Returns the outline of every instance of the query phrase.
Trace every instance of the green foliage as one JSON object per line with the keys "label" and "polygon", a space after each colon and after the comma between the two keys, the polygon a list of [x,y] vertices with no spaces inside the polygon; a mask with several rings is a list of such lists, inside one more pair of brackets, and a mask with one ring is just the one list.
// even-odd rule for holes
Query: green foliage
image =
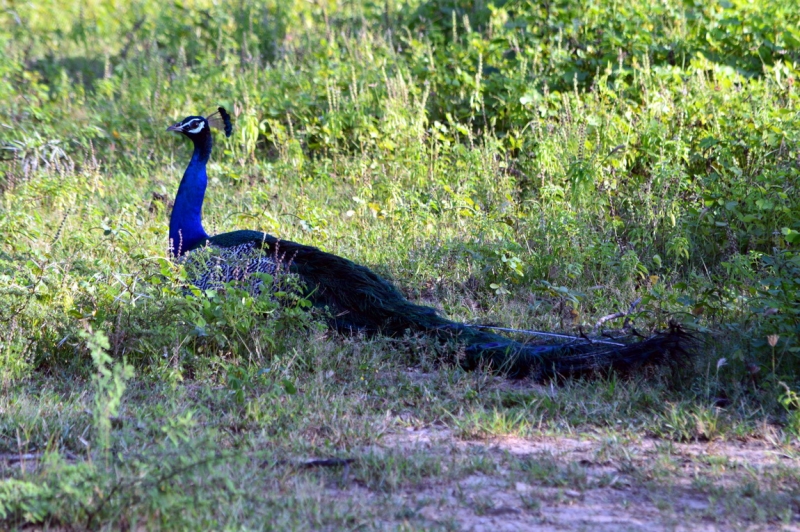
{"label": "green foliage", "polygon": [[[115,459],[107,466],[105,461],[72,463],[57,454],[49,454],[40,465],[38,474],[31,481],[12,478],[4,479],[0,484],[0,519],[9,524],[37,524],[54,525],[65,523],[87,529],[96,529],[107,526],[109,522],[126,523],[140,523],[148,527],[174,527],[183,528],[191,524],[214,523],[209,515],[216,503],[201,496],[203,484],[197,481],[205,475],[205,480],[221,482],[222,489],[217,494],[236,492],[242,488],[233,485],[214,467],[222,458],[200,447],[197,442],[191,447],[182,442],[181,446],[173,446],[172,450],[163,449],[137,457],[130,456],[123,460]],[[225,456],[226,460],[236,463],[235,457]]]}
{"label": "green foliage", "polygon": [[[417,301],[438,306],[455,319],[538,329],[592,327],[601,316],[627,309],[641,297],[630,322],[641,331],[678,318],[717,340],[700,346],[698,361],[665,408],[665,389],[609,386],[595,403],[609,403],[601,422],[593,410],[567,398],[540,398],[525,405],[480,404],[452,423],[466,435],[536,431],[533,419],[569,419],[557,425],[610,424],[650,413],[649,432],[678,441],[716,438],[738,425],[746,435],[756,423],[747,412],[779,419],[796,434],[796,400],[779,383],[797,389],[800,353],[800,198],[798,183],[800,13],[791,2],[551,1],[278,2],[273,0],[233,2],[42,2],[19,3],[0,12],[0,377],[4,391],[38,378],[93,382],[88,396],[97,400],[54,422],[23,409],[1,420],[5,452],[22,452],[13,444],[52,455],[41,477],[21,475],[0,483],[0,512],[17,523],[80,522],[125,514],[116,482],[143,490],[138,509],[153,519],[197,496],[196,485],[142,484],[163,460],[179,469],[178,445],[199,462],[207,450],[191,446],[204,411],[180,411],[145,432],[164,446],[120,467],[113,455],[127,444],[117,424],[142,383],[219,388],[232,434],[249,423],[265,432],[295,434],[304,411],[329,405],[303,403],[304,389],[319,388],[353,358],[356,369],[336,383],[370,398],[383,383],[373,368],[389,359],[424,365],[441,354],[409,339],[407,351],[369,339],[321,340],[320,321],[290,276],[273,296],[254,294],[234,283],[203,293],[186,286],[187,267],[168,260],[165,225],[188,151],[184,140],[163,132],[172,121],[224,105],[236,116],[234,137],[217,136],[204,215],[210,232],[248,228],[307,243],[374,267]],[[309,437],[347,447],[357,431],[326,420]],[[81,438],[111,457],[88,465],[58,458],[60,451],[86,453]],[[479,386],[449,393],[471,404],[485,399]],[[407,385],[409,401],[427,404],[431,395],[418,385]],[[720,412],[711,404],[719,399],[743,406],[745,413]],[[97,485],[104,494],[92,508],[80,506]],[[317,528],[355,525],[333,518]],[[594,392],[589,384],[575,383],[578,396]]]}
{"label": "green foliage", "polygon": [[45,502],[50,495],[50,490],[35,483],[13,479],[6,479],[0,486],[0,519],[7,520],[16,512],[23,521],[32,523],[41,522],[47,514],[47,506]]}
{"label": "green foliage", "polygon": [[[72,360],[77,320],[108,331],[112,354],[176,376],[202,369],[201,359],[211,352],[256,358],[280,351],[281,331],[306,329],[302,300],[283,303],[238,292],[235,286],[204,295],[182,293],[183,273],[164,263],[163,226],[186,145],[163,133],[165,123],[222,103],[233,109],[237,127],[232,139],[218,138],[206,215],[214,228],[260,228],[383,267],[404,286],[418,286],[433,278],[451,298],[444,307],[460,314],[459,285],[478,288],[469,296],[487,302],[537,295],[532,307],[557,311],[562,327],[567,303],[574,322],[626,307],[639,296],[652,326],[678,311],[698,326],[723,326],[743,340],[727,366],[736,380],[754,363],[791,381],[798,357],[797,261],[798,227],[796,90],[798,47],[794,10],[772,3],[554,2],[470,2],[435,0],[410,4],[303,3],[288,7],[278,2],[158,6],[144,1],[112,15],[102,2],[85,15],[77,5],[60,6],[62,25],[57,27],[33,4],[2,15],[6,61],[0,69],[0,120],[8,126],[3,141],[2,183],[5,207],[0,213],[0,296],[2,300],[4,380]],[[775,350],[764,343],[770,333],[780,337]]]}
{"label": "green foliage", "polygon": [[788,431],[796,437],[800,436],[800,395],[796,392],[781,382],[784,388],[784,393],[780,395],[779,400],[780,404],[785,408],[788,418],[787,427]]}
{"label": "green foliage", "polygon": [[86,342],[97,372],[93,378],[95,393],[93,418],[97,439],[97,448],[102,451],[108,451],[111,441],[112,418],[118,415],[126,385],[126,381],[134,376],[133,367],[127,364],[124,360],[109,367],[114,360],[105,352],[110,348],[108,337],[101,331],[96,331],[93,335],[85,332],[80,335]]}

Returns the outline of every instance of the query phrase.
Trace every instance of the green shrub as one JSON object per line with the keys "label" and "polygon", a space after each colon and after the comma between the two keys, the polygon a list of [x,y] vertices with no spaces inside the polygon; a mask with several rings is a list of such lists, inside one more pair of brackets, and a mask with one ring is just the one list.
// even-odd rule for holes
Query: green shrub
{"label": "green shrub", "polygon": [[224,104],[236,115],[236,135],[217,139],[206,210],[207,225],[216,230],[250,227],[320,246],[373,266],[418,297],[433,292],[456,318],[484,321],[501,300],[504,310],[490,319],[504,322],[534,320],[546,327],[586,325],[642,296],[638,326],[655,327],[676,316],[698,327],[724,331],[733,346],[723,377],[733,384],[749,377],[753,365],[776,380],[797,381],[798,354],[797,261],[800,229],[798,196],[798,10],[775,2],[473,2],[434,0],[426,2],[210,3],[162,5],[147,1],[111,12],[105,4],[25,4],[0,14],[3,54],[0,70],[0,190],[0,367],[4,382],[65,367],[90,376],[89,355],[76,333],[87,326],[108,332],[110,357],[169,378],[189,378],[210,370],[219,360],[261,363],[280,353],[285,339],[307,333],[313,321],[294,289],[275,300],[253,297],[230,285],[223,293],[185,293],[184,272],[167,261],[163,228],[188,146],[163,131],[170,121]]}

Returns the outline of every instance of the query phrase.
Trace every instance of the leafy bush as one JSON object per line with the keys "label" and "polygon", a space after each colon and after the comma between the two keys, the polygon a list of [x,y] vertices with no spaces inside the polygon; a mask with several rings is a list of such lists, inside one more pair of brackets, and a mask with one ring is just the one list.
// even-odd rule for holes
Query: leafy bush
{"label": "leafy bush", "polygon": [[362,3],[329,1],[314,3],[261,2],[169,4],[145,1],[113,11],[105,4],[30,3],[0,14],[4,61],[0,68],[0,126],[3,130],[0,170],[0,347],[4,382],[66,367],[90,375],[89,355],[76,333],[87,328],[108,331],[110,358],[167,378],[193,378],[222,362],[264,362],[281,353],[283,342],[314,327],[294,289],[275,300],[255,297],[229,285],[224,293],[186,293],[183,272],[166,259],[164,226],[187,146],[162,130],[173,120],[224,104],[236,115],[236,136],[217,139],[205,219],[213,230],[252,227],[319,246],[374,266],[421,300],[430,296],[455,318],[565,326],[587,325],[641,297],[639,327],[655,327],[676,315],[697,326],[725,333],[732,356],[722,375],[732,387],[751,377],[753,365],[773,383],[798,379],[798,219],[798,15],[793,6],[770,2],[494,2],[454,1]]}

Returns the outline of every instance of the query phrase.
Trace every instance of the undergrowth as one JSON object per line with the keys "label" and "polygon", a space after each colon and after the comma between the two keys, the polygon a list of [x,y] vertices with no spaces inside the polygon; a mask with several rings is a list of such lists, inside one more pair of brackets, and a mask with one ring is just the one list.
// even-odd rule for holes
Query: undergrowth
{"label": "undergrowth", "polygon": [[[800,247],[798,76],[800,11],[787,2],[457,1],[367,2],[139,2],[123,5],[94,1],[0,4],[0,338],[0,374],[5,393],[0,444],[5,452],[36,454],[34,473],[20,468],[0,488],[0,517],[18,523],[70,523],[188,527],[236,518],[203,501],[209,482],[246,508],[251,465],[295,452],[335,453],[374,441],[397,423],[444,423],[465,439],[607,426],[678,441],[765,436],[783,446],[799,435]],[[331,335],[291,281],[277,296],[251,294],[237,286],[203,292],[186,287],[186,268],[169,260],[165,226],[189,147],[163,130],[184,116],[214,110],[218,104],[233,110],[234,137],[217,136],[204,215],[210,233],[248,227],[322,248],[368,265],[396,283],[410,297],[461,321],[546,330],[592,329],[603,315],[634,309],[627,318],[642,333],[679,320],[703,339],[690,368],[626,378],[612,375],[566,383],[556,395],[492,393],[488,374],[463,375],[437,347],[418,339],[345,338]],[[263,511],[282,518],[302,499],[313,527],[355,527],[352,514],[318,505],[317,477],[276,475],[258,481],[293,494]],[[433,387],[397,375],[409,368],[441,374]],[[366,467],[361,480],[381,491],[402,481],[372,476]],[[276,442],[277,434],[296,434],[272,454],[249,447]],[[192,504],[196,513],[179,524],[172,509]]]}

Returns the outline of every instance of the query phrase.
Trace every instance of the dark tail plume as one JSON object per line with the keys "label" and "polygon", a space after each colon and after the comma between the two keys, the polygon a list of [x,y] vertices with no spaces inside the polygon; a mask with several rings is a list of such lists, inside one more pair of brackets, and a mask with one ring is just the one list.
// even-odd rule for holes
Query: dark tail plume
{"label": "dark tail plume", "polygon": [[469,370],[484,366],[505,372],[514,377],[529,377],[541,381],[557,376],[579,375],[610,369],[627,371],[645,364],[664,362],[671,356],[688,355],[693,337],[678,325],[671,325],[668,330],[639,341],[621,340],[622,345],[594,343],[589,339],[544,345],[523,344],[500,335],[449,320],[438,315],[434,309],[409,302],[394,286],[367,268],[341,257],[289,241],[281,241],[270,235],[254,233],[267,248],[306,284],[312,301],[316,307],[327,307],[332,314],[332,324],[336,329],[400,336],[408,331],[424,333],[463,346],[462,366]]}

